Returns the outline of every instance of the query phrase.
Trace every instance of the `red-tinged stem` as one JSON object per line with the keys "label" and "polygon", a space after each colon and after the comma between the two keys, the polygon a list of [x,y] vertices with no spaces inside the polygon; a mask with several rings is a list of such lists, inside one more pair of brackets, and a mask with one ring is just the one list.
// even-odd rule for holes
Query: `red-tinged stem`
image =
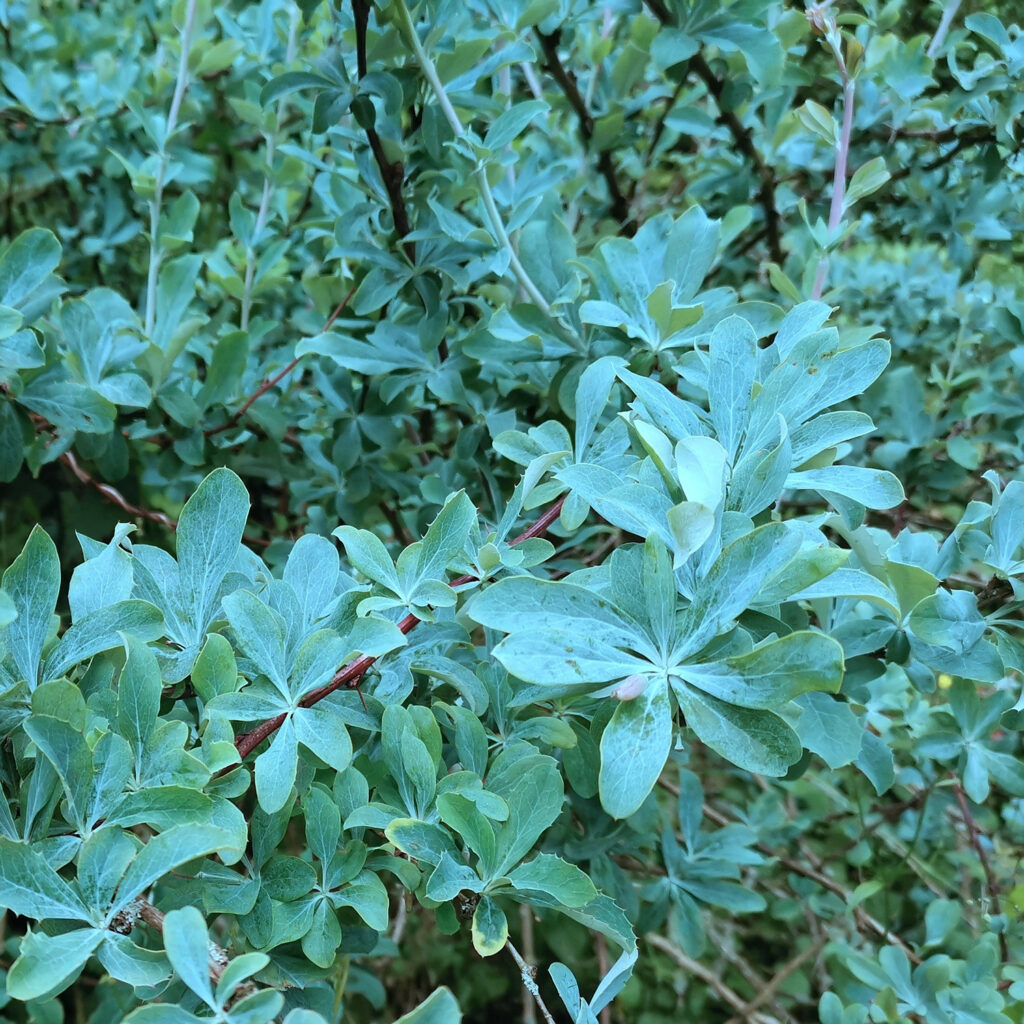
{"label": "red-tinged stem", "polygon": [[72,453],[66,452],[60,456],[60,461],[70,469],[79,481],[93,488],[108,501],[130,514],[158,523],[173,531],[177,529],[177,522],[163,513],[153,511],[130,503],[117,489],[110,485],[97,480],[81,467]]}
{"label": "red-tinged stem", "polygon": [[[328,684],[310,692],[300,702],[300,707],[309,708],[340,688],[355,688],[376,661],[376,657],[363,655],[338,670]],[[266,739],[282,726],[287,716],[281,714],[236,737],[235,744],[240,759],[243,760]],[[509,546],[515,546],[546,532],[560,514],[564,500],[564,496],[546,510],[533,524],[509,542]],[[410,612],[397,625],[402,634],[408,634],[421,620]],[[477,581],[476,576],[464,575],[450,581],[449,585],[453,588]]]}
{"label": "red-tinged stem", "polygon": [[[238,423],[255,401],[278,383],[296,367],[302,358],[302,355],[296,357],[284,368],[272,377],[265,379],[236,412],[231,415],[228,420],[217,426],[204,431],[205,436],[210,437],[220,433],[233,427]],[[337,318],[345,308],[355,293],[357,285],[354,285],[332,313],[324,325],[323,332],[328,331]]]}
{"label": "red-tinged stem", "polygon": [[[977,855],[983,871],[993,914],[999,917],[1002,913],[999,892],[999,884],[991,865],[983,843],[981,833],[971,812],[966,794],[958,777],[952,772],[954,792],[963,821],[967,828],[971,844]],[[999,932],[999,943],[1002,961],[1006,963],[1010,963],[1010,952],[1005,932]]]}
{"label": "red-tinged stem", "polygon": [[[843,118],[840,138],[838,143],[834,173],[833,189],[828,226],[830,235],[834,235],[841,225],[845,202],[847,167],[851,143],[855,96],[855,83],[849,72],[838,42],[829,35],[829,44],[837,64],[843,84]],[[815,301],[821,298],[828,278],[829,257],[824,253],[819,260],[811,296]]]}
{"label": "red-tinged stem", "polygon": [[[140,899],[134,908],[139,920],[143,921],[162,935],[164,931],[165,914],[147,901]],[[209,973],[211,981],[215,984],[219,982],[229,962],[229,958],[225,950],[219,946],[210,942]],[[250,994],[256,991],[256,986],[249,982],[245,982],[241,988],[241,994]],[[235,998],[240,997],[236,994]]]}
{"label": "red-tinged stem", "polygon": [[[560,514],[565,498],[559,499],[547,510],[528,528],[509,542],[509,546],[516,546],[530,539],[540,536],[548,530]],[[453,586],[472,581],[474,577],[462,577],[458,580],[452,582]]]}

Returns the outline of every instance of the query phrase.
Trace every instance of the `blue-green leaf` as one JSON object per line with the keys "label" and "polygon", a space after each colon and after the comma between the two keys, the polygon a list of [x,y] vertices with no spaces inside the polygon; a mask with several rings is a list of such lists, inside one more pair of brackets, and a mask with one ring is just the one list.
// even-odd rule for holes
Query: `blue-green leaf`
{"label": "blue-green leaf", "polygon": [[168,957],[175,971],[191,990],[201,997],[208,1005],[213,1006],[213,993],[210,981],[210,943],[204,918],[197,908],[189,906],[170,911],[165,915],[163,927],[163,940]]}
{"label": "blue-green leaf", "polygon": [[590,878],[578,867],[557,856],[546,853],[540,853],[530,860],[520,865],[509,873],[509,880],[515,888],[520,890],[545,892],[567,907],[583,907],[597,897],[597,890]]}
{"label": "blue-green leaf", "polygon": [[79,897],[48,863],[39,851],[19,842],[0,836],[0,904],[22,916],[35,919],[53,918],[90,921],[90,911]]}
{"label": "blue-green leaf", "polygon": [[667,685],[663,679],[652,683],[636,698],[620,702],[602,735],[600,746],[601,762],[599,789],[602,806],[615,818],[624,818],[634,813],[647,797],[664,767],[671,746],[672,717]]}
{"label": "blue-green leaf", "polygon": [[728,760],[745,770],[776,777],[784,776],[791,765],[800,759],[802,748],[797,736],[788,724],[772,712],[738,707],[692,689],[684,682],[674,688],[687,723],[699,739]]}
{"label": "blue-green leaf", "polygon": [[224,850],[231,850],[234,839],[230,833],[208,825],[185,824],[174,827],[151,838],[126,871],[118,890],[116,903],[112,909],[112,913],[125,906],[169,872],[187,862]]}
{"label": "blue-green leaf", "polygon": [[[394,1024],[459,1024],[462,1020],[462,1013],[455,998],[447,987],[442,986],[434,991],[430,996],[411,1011],[398,1019]],[[305,1024],[297,1021],[293,1024]]]}
{"label": "blue-green leaf", "polygon": [[21,233],[0,252],[0,304],[20,310],[34,291],[42,285],[59,264],[61,256],[61,245],[53,233],[42,228],[32,228]]}
{"label": "blue-green leaf", "polygon": [[489,127],[484,138],[484,146],[493,152],[500,150],[511,143],[527,126],[532,121],[550,109],[548,104],[539,100],[529,100],[514,105],[503,111]]}
{"label": "blue-green leaf", "polygon": [[837,465],[818,469],[801,470],[789,474],[786,480],[786,488],[814,490],[827,494],[834,493],[850,499],[870,509],[888,509],[901,504],[905,497],[902,485],[896,477],[888,471],[856,466]]}
{"label": "blue-green leaf", "polygon": [[819,633],[800,630],[758,647],[749,653],[723,661],[681,666],[678,671],[688,682],[721,700],[744,707],[766,709],[777,708],[801,694],[816,690],[838,691],[841,682],[843,667],[843,648],[832,638]]}
{"label": "blue-green leaf", "polygon": [[55,608],[60,586],[60,566],[55,544],[40,526],[34,526],[21,552],[4,573],[1,584],[18,615],[7,628],[7,646],[22,677],[33,690],[40,680],[39,667],[43,647],[52,625],[51,619]]}
{"label": "blue-green leaf", "polygon": [[270,746],[257,757],[255,763],[256,790],[260,806],[266,813],[271,814],[281,809],[287,801],[295,782],[298,766],[297,736],[292,720],[287,717],[271,741]]}
{"label": "blue-green leaf", "polygon": [[98,945],[104,940],[104,930],[85,927],[55,936],[38,931],[30,932],[22,941],[18,957],[9,970],[6,981],[7,994],[12,998],[25,1001],[39,998],[47,993],[61,991],[75,978]]}
{"label": "blue-green leaf", "polygon": [[140,641],[155,640],[164,633],[164,618],[159,608],[145,601],[125,600],[99,609],[74,622],[64,634],[47,659],[42,672],[43,681],[58,678],[70,668],[101,652],[122,645],[122,634],[131,634]]}
{"label": "blue-green leaf", "polygon": [[220,599],[219,590],[225,576],[236,560],[249,509],[249,498],[242,481],[230,470],[223,468],[214,471],[205,478],[185,505],[180,516],[177,534],[177,555],[182,587],[192,598],[193,642],[198,643],[204,634],[206,627],[219,610]]}
{"label": "blue-green leaf", "polygon": [[709,410],[719,438],[731,461],[735,456],[749,416],[749,409],[757,362],[757,340],[753,329],[748,322],[737,316],[731,316],[717,324],[711,334],[709,345],[710,362],[708,384]]}

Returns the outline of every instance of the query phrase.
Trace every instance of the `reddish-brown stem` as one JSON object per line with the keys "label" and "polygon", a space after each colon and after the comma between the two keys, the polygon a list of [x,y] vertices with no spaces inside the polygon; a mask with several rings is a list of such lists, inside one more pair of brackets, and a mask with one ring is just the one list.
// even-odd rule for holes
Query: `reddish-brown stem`
{"label": "reddish-brown stem", "polygon": [[153,511],[132,504],[115,488],[110,485],[98,481],[79,465],[73,454],[66,452],[60,456],[60,461],[70,469],[80,482],[92,487],[108,501],[132,515],[147,519],[160,524],[172,530],[176,530],[178,525],[175,520],[163,513]]}
{"label": "reddish-brown stem", "polygon": [[[953,774],[953,788],[962,819],[967,828],[971,845],[977,855],[983,870],[986,886],[994,915],[998,916],[1002,914],[999,893],[999,885],[981,839],[980,831],[970,810],[966,794],[958,777]],[[1010,963],[1008,944],[1005,932],[1001,931],[998,937],[1002,961],[1006,963]]]}
{"label": "reddish-brown stem", "polygon": [[[301,355],[296,357],[286,366],[272,377],[266,378],[261,384],[233,414],[224,423],[204,431],[205,436],[211,437],[235,426],[257,399],[277,384],[297,366],[301,359]],[[356,291],[357,285],[354,285],[338,305],[324,324],[323,331],[328,331],[337,318],[346,307]]]}
{"label": "reddish-brown stem", "polygon": [[[577,117],[580,133],[586,145],[591,145],[595,131],[595,124],[586,102],[579,90],[575,75],[564,67],[558,53],[561,36],[560,28],[547,35],[535,26],[535,31],[545,57],[545,61],[552,76],[561,89]],[[620,224],[627,235],[634,235],[637,225],[631,216],[628,199],[620,187],[618,180],[618,171],[610,152],[606,149],[597,152],[597,169],[606,182],[610,198],[610,211],[613,218]]]}
{"label": "reddish-brown stem", "polygon": [[[340,688],[355,688],[378,658],[367,655],[363,655],[339,669],[329,683],[308,693],[300,702],[301,707],[311,707]],[[235,744],[240,760],[244,759],[283,724],[287,716],[281,714],[236,737]],[[544,533],[553,523],[560,513],[565,498],[560,498],[529,527],[509,542],[509,546],[515,546]],[[410,612],[397,625],[402,634],[408,634],[421,620]],[[453,588],[476,582],[477,578],[470,575],[463,575],[450,581],[449,585]]]}
{"label": "reddish-brown stem", "polygon": [[[139,900],[136,909],[138,918],[148,924],[157,932],[163,934],[165,917],[164,913],[145,900]],[[215,985],[219,982],[229,962],[228,954],[220,947],[212,943],[210,945],[209,970],[210,978]],[[252,983],[243,983],[242,989],[247,994],[256,990]]]}
{"label": "reddish-brown stem", "polygon": [[[775,187],[777,183],[774,168],[762,158],[754,144],[752,132],[725,103],[726,81],[716,75],[699,51],[690,58],[687,67],[701,78],[719,110],[718,120],[729,132],[737,149],[749,160],[761,182],[757,198],[764,212],[766,237],[770,255],[773,261],[779,264],[783,263],[784,255],[781,245],[781,218],[775,202]],[[663,0],[642,0],[650,12],[662,25],[670,27],[675,24],[675,17]]]}
{"label": "reddish-brown stem", "polygon": [[781,264],[785,258],[781,245],[781,218],[775,203],[775,192],[776,182],[774,168],[763,159],[754,144],[751,130],[745,126],[734,112],[725,107],[725,81],[714,73],[701,54],[697,53],[690,60],[689,65],[702,80],[719,109],[719,122],[725,126],[732,136],[737,149],[749,160],[761,182],[757,197],[764,213],[766,236],[770,255],[774,262]]}
{"label": "reddish-brown stem", "polygon": [[[173,531],[177,529],[177,522],[166,514],[154,511],[132,504],[113,486],[100,482],[80,466],[74,455],[70,451],[59,455],[59,461],[69,468],[79,481],[93,488],[110,503],[133,515],[158,523]],[[53,426],[44,416],[33,412],[28,412],[29,419],[37,433],[55,430]],[[9,396],[9,390],[5,384],[0,384],[0,391]]]}
{"label": "reddish-brown stem", "polygon": [[[842,53],[837,44],[830,44],[843,82],[843,115],[841,132],[836,153],[833,187],[828,225],[830,235],[834,235],[841,226],[845,203],[847,166],[851,142],[855,94],[855,83],[849,73]],[[815,300],[821,299],[828,276],[829,262],[828,254],[823,254],[819,261],[811,296]]]}
{"label": "reddish-brown stem", "polygon": [[[364,129],[389,200],[396,232],[401,239],[403,248],[411,263],[416,264],[416,251],[414,243],[405,238],[411,233],[412,229],[403,193],[405,169],[400,160],[391,161],[388,157],[381,139],[371,123]],[[360,79],[364,78],[368,71],[367,50],[367,33],[371,4],[370,0],[353,0],[352,5],[356,39],[357,73]]]}

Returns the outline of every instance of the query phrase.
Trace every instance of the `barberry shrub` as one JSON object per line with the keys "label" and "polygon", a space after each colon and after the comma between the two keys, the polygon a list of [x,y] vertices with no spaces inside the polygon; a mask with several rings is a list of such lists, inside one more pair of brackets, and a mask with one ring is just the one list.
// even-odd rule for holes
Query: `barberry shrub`
{"label": "barberry shrub", "polygon": [[0,173],[0,566],[0,1021],[114,1024],[544,1021],[1010,1024],[1024,1022],[1024,792],[1021,606],[1024,601],[1024,283],[1020,278],[1023,39],[1012,3],[828,1],[802,9],[773,0],[318,0],[14,1],[0,4]]}

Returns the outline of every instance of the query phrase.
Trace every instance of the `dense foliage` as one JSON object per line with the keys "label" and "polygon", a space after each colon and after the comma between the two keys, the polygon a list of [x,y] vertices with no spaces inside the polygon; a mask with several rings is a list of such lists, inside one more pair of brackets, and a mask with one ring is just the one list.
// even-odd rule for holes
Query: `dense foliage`
{"label": "dense foliage", "polygon": [[1024,795],[1021,605],[1024,601],[1024,284],[1021,279],[1024,36],[1008,3],[862,0],[802,7],[764,0],[233,0],[0,2],[0,481],[0,908],[0,1021],[140,1024],[508,1020],[1009,1024],[1024,1021]]}

